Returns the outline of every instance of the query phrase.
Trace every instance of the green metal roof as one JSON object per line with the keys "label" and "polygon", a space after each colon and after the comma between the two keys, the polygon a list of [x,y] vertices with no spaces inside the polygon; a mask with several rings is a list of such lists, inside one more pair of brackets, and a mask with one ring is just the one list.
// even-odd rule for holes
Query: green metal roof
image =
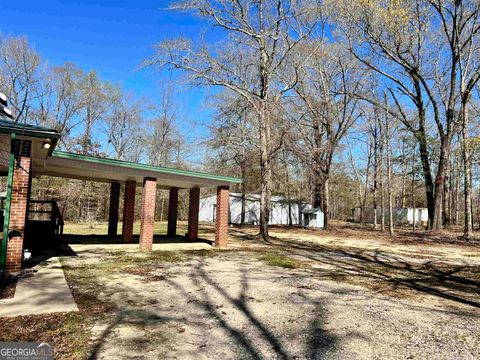
{"label": "green metal roof", "polygon": [[50,155],[57,158],[77,160],[93,163],[120,167],[139,170],[150,171],[162,174],[179,175],[194,177],[201,179],[220,181],[232,183],[242,183],[243,180],[239,178],[224,176],[214,174],[163,167],[113,159],[96,157],[54,150],[60,135],[54,129],[28,124],[19,123],[15,122],[3,115],[0,115],[0,133],[14,133],[18,136],[24,136],[48,139],[52,140],[52,146]]}
{"label": "green metal roof", "polygon": [[36,137],[54,140],[54,141],[58,140],[60,136],[56,130],[40,126],[15,122],[9,118],[5,116],[0,114],[0,133],[15,133],[18,135],[22,136]]}
{"label": "green metal roof", "polygon": [[66,159],[79,160],[98,164],[109,165],[133,169],[152,171],[165,174],[180,175],[195,177],[203,179],[223,181],[233,183],[241,183],[244,181],[240,178],[231,177],[195,171],[191,171],[172,168],[156,166],[132,162],[107,158],[102,158],[67,152],[55,150],[51,155],[54,157]]}

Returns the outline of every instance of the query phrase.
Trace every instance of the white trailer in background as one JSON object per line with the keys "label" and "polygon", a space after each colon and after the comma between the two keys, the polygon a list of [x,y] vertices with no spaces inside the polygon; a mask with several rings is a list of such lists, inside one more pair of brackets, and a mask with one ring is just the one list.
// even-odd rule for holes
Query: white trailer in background
{"label": "white trailer in background", "polygon": [[[271,203],[269,224],[274,225],[300,225],[304,226],[304,211],[312,209],[311,205],[297,201],[292,201],[288,202],[283,196],[272,196]],[[251,224],[255,225],[259,224],[260,218],[260,196],[255,194],[248,194],[245,198],[245,224]],[[208,195],[200,199],[199,221],[214,222],[216,213],[216,195]],[[230,193],[229,206],[229,224],[241,224],[242,197],[240,193]]]}
{"label": "white trailer in background", "polygon": [[[414,218],[416,219],[416,223],[424,223],[428,222],[428,210],[425,208],[393,208],[393,214],[394,224],[396,225],[413,224]],[[374,208],[363,208],[363,220],[362,217],[362,213],[361,208],[353,208],[353,218],[355,222],[374,223],[374,215],[375,213]],[[384,208],[384,215],[385,223],[388,223],[389,219],[388,208]],[[381,223],[381,209],[377,207],[377,223]]]}

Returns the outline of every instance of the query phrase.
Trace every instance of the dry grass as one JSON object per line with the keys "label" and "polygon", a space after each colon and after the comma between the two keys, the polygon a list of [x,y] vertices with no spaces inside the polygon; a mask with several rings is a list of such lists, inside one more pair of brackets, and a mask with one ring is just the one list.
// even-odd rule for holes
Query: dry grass
{"label": "dry grass", "polygon": [[62,265],[66,278],[80,311],[76,313],[58,313],[2,319],[2,331],[0,331],[0,341],[35,341],[54,342],[56,359],[83,359],[87,358],[95,345],[91,330],[96,321],[100,320],[107,323],[114,321],[118,311],[115,304],[109,300],[111,295],[102,283],[102,279],[116,273],[126,273],[141,276],[145,282],[160,281],[164,279],[151,273],[159,263],[176,263],[184,260],[184,256],[174,252],[155,252],[147,255],[141,254],[130,254],[123,252],[106,253],[105,258],[95,264],[67,265],[62,259]]}
{"label": "dry grass", "polygon": [[267,265],[280,267],[288,269],[295,269],[300,268],[305,266],[306,265],[302,262],[295,259],[290,258],[284,255],[276,253],[269,253],[258,258],[262,261]]}
{"label": "dry grass", "polygon": [[55,354],[57,359],[85,359],[88,354],[89,333],[88,328],[89,325],[82,313],[54,313],[45,315],[25,316],[2,319],[2,330],[0,333],[0,341],[5,342],[32,341],[30,342],[51,342],[55,344]]}
{"label": "dry grass", "polygon": [[17,277],[7,276],[5,277],[0,277],[0,299],[2,299],[13,298],[15,293],[17,281]]}
{"label": "dry grass", "polygon": [[[179,264],[193,256],[215,258],[219,261],[233,251],[245,254],[253,261],[260,260],[267,265],[287,269],[306,269],[309,276],[356,285],[393,297],[419,297],[427,294],[480,308],[480,265],[462,266],[441,262],[440,251],[448,245],[447,255],[453,249],[460,249],[465,259],[478,259],[478,247],[457,239],[456,232],[431,234],[423,231],[413,234],[407,229],[401,229],[393,239],[359,224],[333,223],[331,231],[321,231],[297,228],[271,227],[271,233],[274,239],[269,243],[262,242],[256,235],[259,229],[250,226],[236,227],[230,230],[231,246],[229,250],[207,250],[178,252],[170,251],[157,251],[147,254],[118,251],[105,253],[101,260],[92,264],[87,262],[62,262],[65,275],[81,312],[76,313],[18,317],[11,319],[2,319],[2,330],[0,334],[0,341],[51,341],[55,343],[57,359],[80,359],[87,358],[96,344],[92,340],[92,328],[95,322],[100,319],[107,324],[113,322],[118,313],[116,306],[109,300],[111,296],[101,280],[115,275],[138,276],[145,283],[167,280],[154,271],[165,264]],[[106,234],[107,224],[98,224],[93,230],[86,225],[74,225],[68,224],[65,232],[80,234]],[[213,225],[200,224],[200,236],[212,237],[214,230]],[[165,223],[156,223],[155,233],[166,232]],[[429,254],[438,261],[426,262],[424,257]],[[399,244],[404,247],[392,256],[393,250]],[[180,223],[178,234],[184,231],[185,223]],[[304,241],[314,238],[322,242],[316,243]]]}
{"label": "dry grass", "polygon": [[64,266],[65,275],[80,311],[78,312],[45,314],[2,319],[2,331],[0,331],[0,341],[39,341],[55,343],[55,354],[57,359],[87,359],[92,343],[90,330],[97,319],[112,317],[116,307],[110,302],[100,299],[98,295],[102,285],[98,281],[97,274],[87,266],[72,267]]}

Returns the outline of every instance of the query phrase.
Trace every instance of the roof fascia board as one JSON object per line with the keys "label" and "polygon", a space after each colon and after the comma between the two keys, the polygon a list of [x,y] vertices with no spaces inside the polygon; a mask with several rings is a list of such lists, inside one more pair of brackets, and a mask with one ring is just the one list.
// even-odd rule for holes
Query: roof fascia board
{"label": "roof fascia board", "polygon": [[183,170],[136,163],[120,160],[87,156],[84,155],[66,152],[55,150],[57,151],[53,151],[52,156],[58,158],[76,160],[93,163],[114,166],[127,168],[165,174],[185,176],[202,179],[232,183],[242,183],[242,179],[238,178],[223,176],[212,174],[193,171]]}

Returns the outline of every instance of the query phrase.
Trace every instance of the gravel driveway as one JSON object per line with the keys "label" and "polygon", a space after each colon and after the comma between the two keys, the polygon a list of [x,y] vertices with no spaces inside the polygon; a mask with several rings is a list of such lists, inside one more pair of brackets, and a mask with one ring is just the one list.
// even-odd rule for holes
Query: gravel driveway
{"label": "gravel driveway", "polygon": [[[423,266],[407,265],[398,259],[335,250],[300,246],[275,253],[298,261],[293,269],[269,265],[262,258],[267,250],[196,253],[180,254],[182,261],[168,262],[150,260],[144,263],[140,260],[122,270],[97,274],[100,299],[113,302],[118,310],[111,322],[98,321],[93,330],[95,344],[93,357],[103,359],[145,358],[150,359],[379,359],[480,359],[480,321],[479,282],[463,277],[464,268],[455,270],[432,266],[430,261]],[[94,268],[96,263],[121,261],[120,255],[97,256],[67,257],[63,263],[72,269]]]}

